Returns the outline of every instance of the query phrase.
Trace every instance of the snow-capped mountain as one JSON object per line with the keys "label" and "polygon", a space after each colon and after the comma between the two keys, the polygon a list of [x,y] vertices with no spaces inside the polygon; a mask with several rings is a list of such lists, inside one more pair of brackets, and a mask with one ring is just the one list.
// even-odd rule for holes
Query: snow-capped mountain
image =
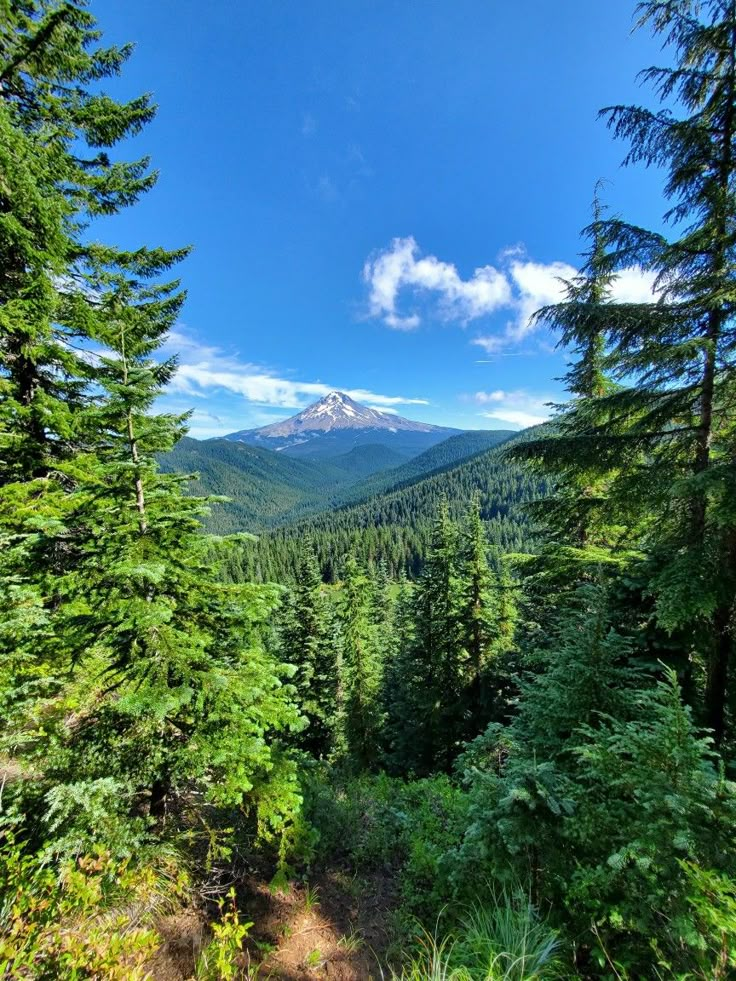
{"label": "snow-capped mountain", "polygon": [[353,446],[371,443],[390,446],[407,455],[413,455],[454,434],[456,430],[411,420],[359,404],[344,393],[333,391],[297,414],[285,420],[258,429],[244,430],[228,435],[227,439],[284,451],[290,454],[328,456],[350,450]]}

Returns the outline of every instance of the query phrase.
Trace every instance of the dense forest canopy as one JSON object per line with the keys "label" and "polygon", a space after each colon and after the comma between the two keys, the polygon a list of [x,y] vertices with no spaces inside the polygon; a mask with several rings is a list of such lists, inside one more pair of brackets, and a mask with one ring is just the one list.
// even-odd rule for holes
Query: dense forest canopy
{"label": "dense forest canopy", "polygon": [[[388,485],[369,475],[367,497],[252,539],[205,533],[201,517],[219,504],[187,492],[187,477],[157,464],[185,435],[187,418],[156,411],[178,365],[161,351],[185,298],[173,271],[188,249],[119,248],[96,239],[106,220],[135,205],[157,180],[147,159],[118,159],[126,139],[144,131],[156,111],[147,95],[120,102],[105,94],[105,82],[123,71],[131,47],[107,46],[83,0],[3,0],[0,15],[0,975],[10,978],[113,978],[290,976],[278,960],[294,929],[266,932],[248,917],[260,892],[301,897],[304,933],[320,902],[311,880],[340,885],[344,905],[380,896],[392,919],[372,957],[354,929],[340,937],[334,956],[357,958],[354,978],[724,978],[736,973],[735,716],[736,478],[736,0],[647,0],[638,7],[639,26],[662,39],[673,66],[643,73],[660,107],[612,106],[602,113],[632,166],[657,166],[669,204],[663,234],[608,212],[597,187],[581,270],[567,283],[564,300],[538,311],[571,355],[568,402],[553,424],[459,461],[453,453]],[[634,263],[654,276],[657,296],[646,303],[613,301],[616,276]],[[183,962],[167,961],[166,916],[198,916],[202,929]],[[299,978],[327,970],[328,959],[316,946],[301,957]],[[309,497],[315,472],[292,461],[288,471]]]}

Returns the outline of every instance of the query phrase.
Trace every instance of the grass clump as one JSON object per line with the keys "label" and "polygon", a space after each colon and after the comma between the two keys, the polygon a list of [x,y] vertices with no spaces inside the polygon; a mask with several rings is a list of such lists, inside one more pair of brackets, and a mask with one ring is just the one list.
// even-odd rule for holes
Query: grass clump
{"label": "grass clump", "polygon": [[540,916],[535,908],[521,892],[510,894],[502,891],[482,903],[475,903],[461,919],[456,928],[440,937],[438,927],[433,934],[424,932],[414,953],[400,972],[391,974],[393,981],[502,981],[536,981],[560,976],[559,944],[556,934]]}

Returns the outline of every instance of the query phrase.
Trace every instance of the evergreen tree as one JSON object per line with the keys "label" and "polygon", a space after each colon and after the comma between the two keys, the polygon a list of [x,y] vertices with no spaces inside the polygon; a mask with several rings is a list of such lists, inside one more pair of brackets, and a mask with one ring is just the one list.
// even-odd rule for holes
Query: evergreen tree
{"label": "evergreen tree", "polygon": [[620,390],[607,373],[607,338],[621,310],[613,298],[615,258],[607,247],[603,225],[605,212],[598,185],[593,201],[592,222],[584,232],[589,244],[583,255],[584,262],[577,276],[565,284],[565,299],[560,303],[542,308],[534,317],[559,333],[559,346],[573,354],[570,367],[563,380],[572,397],[547,432],[510,446],[507,457],[530,464],[532,472],[554,477],[550,495],[526,504],[527,513],[545,529],[538,561],[528,570],[541,578],[543,593],[597,581],[606,566],[615,574],[620,566],[619,556],[636,541],[638,526],[631,511],[624,516],[609,499],[610,467],[601,455],[600,432],[608,426],[609,443],[622,439],[620,419],[618,429],[612,422],[608,399]]}
{"label": "evergreen tree", "polygon": [[100,81],[119,74],[133,47],[101,47],[95,21],[83,2],[56,3],[52,0],[7,0],[0,12],[0,93],[4,179],[0,253],[2,260],[0,276],[0,355],[3,367],[4,476],[43,476],[56,458],[66,456],[78,442],[73,413],[83,402],[87,372],[73,350],[90,337],[83,312],[100,286],[99,257],[108,269],[127,256],[118,250],[89,243],[81,234],[92,217],[112,214],[133,203],[156,182],[146,159],[128,163],[112,160],[108,150],[138,130],[155,115],[148,95],[121,104],[98,89]]}
{"label": "evergreen tree", "polygon": [[[616,135],[631,141],[628,160],[666,169],[665,193],[673,204],[665,217],[674,231],[671,239],[619,220],[600,216],[593,222],[594,261],[601,241],[605,244],[604,272],[637,263],[655,276],[659,295],[657,303],[571,302],[556,308],[552,317],[567,339],[580,339],[576,324],[585,324],[584,336],[605,338],[609,371],[625,385],[596,396],[584,391],[560,426],[558,438],[520,451],[545,463],[568,484],[593,490],[591,511],[604,514],[605,546],[642,548],[647,556],[646,590],[655,598],[659,628],[692,637],[690,656],[704,665],[706,681],[700,700],[704,719],[720,743],[726,735],[730,664],[735,640],[731,626],[736,590],[736,513],[734,509],[734,376],[736,341],[733,319],[736,118],[733,110],[736,87],[736,6],[729,0],[709,0],[703,3],[654,0],[640,4],[641,24],[650,24],[675,52],[674,68],[650,68],[643,74],[666,103],[676,99],[685,114],[679,117],[667,108],[657,112],[636,106],[616,106],[604,112]],[[691,679],[699,675],[696,663],[687,669]]]}
{"label": "evergreen tree", "polygon": [[354,765],[362,770],[376,768],[381,758],[381,740],[383,724],[380,699],[383,665],[378,640],[376,618],[375,592],[367,576],[352,556],[348,556],[345,565],[342,614],[343,631],[344,725],[347,752]]}
{"label": "evergreen tree", "polygon": [[505,684],[506,657],[513,647],[515,612],[512,586],[507,573],[496,555],[493,568],[489,565],[488,556],[489,549],[481,515],[479,498],[475,495],[472,500],[465,523],[461,551],[459,618],[462,645],[467,655],[462,682],[466,721],[466,738],[473,738],[482,731],[494,715],[501,715],[501,690]]}
{"label": "evergreen tree", "polygon": [[[110,354],[101,356],[94,375],[100,394],[87,420],[94,449],[62,465],[75,487],[67,496],[66,524],[74,529],[68,571],[56,570],[51,640],[74,668],[70,681],[47,703],[33,705],[47,721],[25,754],[42,762],[47,821],[57,830],[56,848],[78,848],[95,841],[81,797],[100,798],[122,826],[126,816],[144,810],[160,825],[194,789],[215,804],[253,808],[264,831],[278,829],[296,804],[294,767],[277,747],[278,737],[298,723],[281,667],[263,650],[260,626],[276,604],[275,588],[223,585],[205,559],[208,544],[198,528],[203,501],[182,494],[182,477],[158,474],[153,454],[170,447],[180,434],[184,419],[151,414],[152,405],[173,372],[174,363],[153,358],[183,299],[174,285],[155,287],[120,284],[98,303]],[[75,710],[75,725],[64,723],[72,704]]]}
{"label": "evergreen tree", "polygon": [[463,737],[463,709],[462,686],[467,656],[462,645],[459,616],[460,600],[460,584],[458,576],[458,539],[457,528],[450,518],[447,500],[442,500],[435,520],[431,546],[424,570],[414,593],[412,615],[415,630],[410,649],[404,661],[406,674],[402,681],[407,692],[404,698],[408,711],[406,744],[409,754],[403,765],[419,773],[427,773],[437,769],[449,769]]}
{"label": "evergreen tree", "polygon": [[176,366],[156,355],[184,299],[177,282],[158,281],[187,252],[140,248],[130,253],[91,242],[83,233],[89,220],[132,204],[156,180],[145,161],[113,163],[106,150],[140,128],[153,114],[147,96],[121,105],[97,90],[99,81],[119,71],[131,48],[100,48],[94,20],[81,3],[9,2],[0,9],[0,126],[5,131],[0,229],[0,349],[3,481],[0,515],[4,540],[0,602],[8,615],[0,635],[5,716],[6,743],[35,768],[37,780],[17,782],[8,794],[32,842],[48,839],[50,851],[76,853],[99,844],[130,852],[149,826],[175,819],[191,796],[253,812],[263,832],[278,830],[296,805],[294,769],[279,747],[279,734],[298,724],[282,668],[264,652],[261,636],[276,599],[273,588],[219,585],[220,577],[205,561],[208,544],[197,521],[205,503],[182,494],[182,478],[159,475],[153,454],[170,449],[183,430],[184,418],[152,415],[152,406]]}
{"label": "evergreen tree", "polygon": [[696,645],[706,661],[705,719],[720,743],[725,733],[729,662],[734,654],[731,623],[736,585],[736,514],[728,502],[734,499],[733,407],[736,336],[733,326],[736,190],[736,5],[730,0],[708,0],[704,3],[659,0],[640,4],[641,23],[650,25],[674,49],[674,68],[650,68],[643,74],[665,102],[676,97],[686,116],[617,105],[605,112],[615,134],[632,142],[628,159],[666,168],[665,193],[673,204],[666,217],[677,234],[670,240],[623,222],[605,221],[603,229],[618,250],[618,261],[646,263],[656,274],[662,297],[658,304],[634,306],[623,311],[610,335],[617,374],[637,377],[637,388],[611,405],[617,417],[624,411],[633,418],[627,441],[644,455],[645,463],[637,473],[624,472],[616,488],[619,498],[633,494],[655,519],[648,531],[654,562],[651,588],[656,596],[659,621],[669,630],[696,625]]}
{"label": "evergreen tree", "polygon": [[401,576],[398,583],[398,589],[392,621],[392,642],[385,659],[381,702],[386,720],[384,734],[385,757],[390,770],[399,773],[405,772],[413,753],[412,699],[413,693],[409,681],[412,669],[412,653],[414,646],[413,598],[411,588],[405,576]]}
{"label": "evergreen tree", "polygon": [[296,667],[294,682],[298,695],[299,706],[308,723],[298,740],[300,746],[317,757],[327,757],[333,748],[338,709],[338,647],[334,619],[322,584],[312,542],[308,540],[303,543],[296,582],[285,605],[281,627],[281,654],[284,660]]}

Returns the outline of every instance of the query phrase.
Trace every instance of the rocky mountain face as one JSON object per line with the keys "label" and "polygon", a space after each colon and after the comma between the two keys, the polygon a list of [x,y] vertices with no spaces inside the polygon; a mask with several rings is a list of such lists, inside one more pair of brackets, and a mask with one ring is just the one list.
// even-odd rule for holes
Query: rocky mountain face
{"label": "rocky mountain face", "polygon": [[285,452],[292,455],[329,456],[350,451],[355,446],[374,444],[388,446],[409,457],[454,434],[457,430],[411,420],[359,404],[344,393],[332,392],[288,419],[261,428],[241,431],[230,434],[225,438]]}

